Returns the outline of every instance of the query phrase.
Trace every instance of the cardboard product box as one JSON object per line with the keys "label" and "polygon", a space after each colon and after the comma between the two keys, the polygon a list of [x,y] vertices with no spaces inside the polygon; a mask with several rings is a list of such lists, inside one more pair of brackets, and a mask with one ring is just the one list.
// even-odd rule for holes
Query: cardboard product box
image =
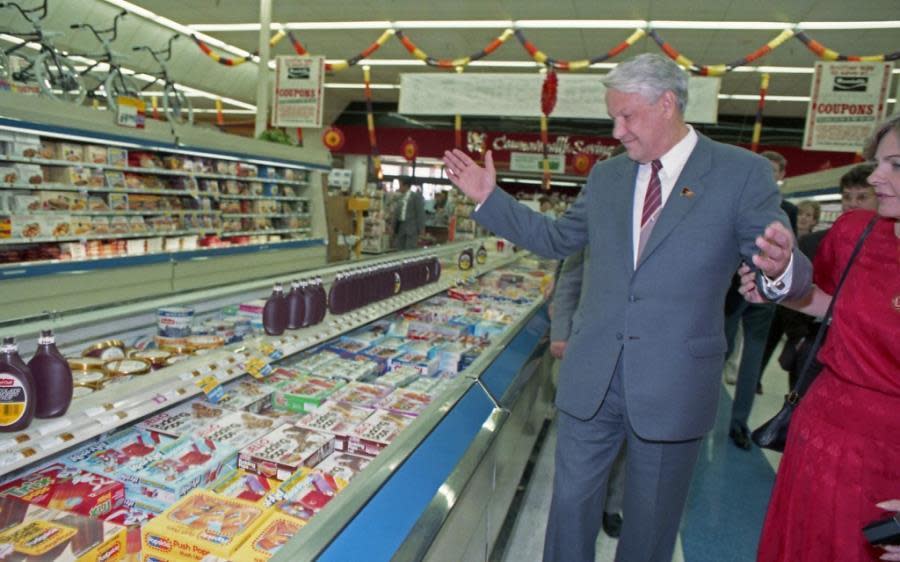
{"label": "cardboard product box", "polygon": [[40,195],[22,194],[18,193],[11,195],[9,202],[9,210],[11,213],[28,214],[43,210],[43,204]]}
{"label": "cardboard product box", "polygon": [[408,352],[394,359],[391,369],[396,369],[402,366],[410,367],[414,369],[422,376],[433,376],[437,374],[439,362],[436,358],[428,358],[426,355]]}
{"label": "cardboard product box", "polygon": [[296,475],[290,480],[285,482],[274,497],[284,497],[274,505],[273,511],[307,521],[330,502],[336,495],[348,485],[348,481],[317,470],[313,470],[304,476]]}
{"label": "cardboard product box", "polygon": [[128,154],[126,149],[115,147],[107,147],[107,165],[114,167],[128,167]]}
{"label": "cardboard product box", "polygon": [[360,353],[368,347],[365,343],[352,339],[342,337],[331,341],[326,344],[325,349],[332,351],[344,357],[351,357],[358,353]]}
{"label": "cardboard product box", "polygon": [[218,495],[242,500],[264,506],[270,505],[266,501],[274,491],[280,486],[281,482],[264,476],[239,469],[235,469],[222,474],[218,479],[209,485],[208,489]]}
{"label": "cardboard product box", "polygon": [[122,193],[110,193],[107,195],[109,208],[115,211],[125,211],[129,210],[129,198],[128,194]]}
{"label": "cardboard product box", "polygon": [[243,411],[258,414],[264,410],[271,403],[274,387],[269,384],[271,376],[266,379],[266,384],[261,382],[247,379],[230,382],[224,386],[224,396],[218,401],[218,406],[237,411]]}
{"label": "cardboard product box", "polygon": [[132,475],[137,478],[140,494],[164,504],[170,504],[177,501],[190,491],[199,486],[204,486],[214,481],[222,472],[234,468],[236,450],[225,445],[220,446],[207,439],[201,439],[185,436],[163,447],[160,451],[162,458],[147,465]]}
{"label": "cardboard product box", "polygon": [[142,549],[144,560],[177,561],[201,561],[208,555],[230,558],[263,520],[264,508],[241,500],[219,496],[207,490],[195,490],[147,523],[142,530]]}
{"label": "cardboard product box", "polygon": [[10,237],[15,238],[34,238],[50,236],[50,232],[47,229],[44,217],[31,215],[11,215],[8,217]]}
{"label": "cardboard product box", "polygon": [[379,384],[397,388],[406,387],[420,377],[417,370],[404,365],[389,370],[371,381]]}
{"label": "cardboard product box", "polygon": [[142,525],[151,520],[157,513],[138,506],[131,502],[126,501],[124,505],[108,513],[101,517],[103,521],[124,527],[126,530],[126,551],[127,555],[126,560],[133,562],[140,560],[141,548],[141,529]]}
{"label": "cardboard product box", "polygon": [[52,211],[69,210],[71,209],[76,192],[50,191],[41,191],[39,195],[41,202],[41,208],[46,211]]}
{"label": "cardboard product box", "polygon": [[111,229],[110,222],[108,217],[92,217],[92,235],[108,235],[111,233]]}
{"label": "cardboard product box", "polygon": [[12,184],[16,183],[18,179],[18,174],[14,165],[7,164],[0,167],[0,182]]}
{"label": "cardboard product box", "polygon": [[415,392],[403,389],[397,389],[384,399],[379,406],[382,409],[412,417],[417,417],[431,402],[432,398],[428,393]]}
{"label": "cardboard product box", "polygon": [[306,415],[297,422],[298,426],[312,430],[330,433],[336,437],[336,449],[345,451],[342,441],[359,425],[366,420],[373,414],[373,410],[364,408],[355,407],[347,404],[331,401],[326,401],[323,405]]}
{"label": "cardboard product box", "polygon": [[110,232],[113,234],[127,234],[131,232],[130,228],[129,217],[123,216],[115,216],[110,218]]}
{"label": "cardboard product box", "polygon": [[335,452],[329,456],[315,467],[315,471],[325,474],[329,474],[337,479],[341,479],[349,482],[357,474],[367,466],[372,461],[370,457],[341,452]]}
{"label": "cardboard product box", "polygon": [[[129,218],[129,232],[135,234],[140,234],[148,232],[148,228],[143,218],[144,217],[137,216]],[[127,241],[131,243],[131,240]]]}
{"label": "cardboard product box", "polygon": [[344,441],[344,447],[342,451],[373,457],[390,444],[402,430],[412,422],[413,418],[405,415],[385,410],[377,410],[372,415],[356,427]]}
{"label": "cardboard product box", "polygon": [[272,404],[274,408],[300,413],[312,411],[319,406],[331,395],[346,383],[340,381],[312,376],[304,376],[295,380],[278,383],[275,387],[272,397]]}
{"label": "cardboard product box", "polygon": [[90,217],[82,216],[73,216],[70,221],[70,231],[72,236],[84,236],[92,233],[93,228],[93,224]]}
{"label": "cardboard product box", "polygon": [[357,407],[371,409],[378,407],[379,403],[392,392],[392,387],[379,384],[373,384],[358,382],[350,382],[331,396],[331,400]]}
{"label": "cardboard product box", "polygon": [[243,448],[238,455],[238,466],[245,470],[279,480],[286,480],[299,469],[304,466],[314,466],[334,451],[334,440],[333,436],[308,429],[285,424],[280,426],[274,431]]}
{"label": "cardboard product box", "polygon": [[161,458],[163,448],[174,442],[174,438],[166,436],[137,427],[131,427],[84,446],[63,458],[66,463],[89,472],[103,475],[126,484],[135,484],[136,480],[128,481],[127,476],[133,474],[152,462]]}
{"label": "cardboard product box", "polygon": [[290,381],[295,381],[306,376],[307,376],[297,369],[284,367],[276,367],[265,379],[265,386],[273,387],[281,382]]}
{"label": "cardboard product box", "polygon": [[59,160],[63,160],[71,162],[84,162],[84,150],[83,145],[75,143],[60,142],[55,145],[56,150],[55,159]]}
{"label": "cardboard product box", "polygon": [[83,150],[83,161],[85,162],[97,164],[107,164],[108,160],[108,151],[107,147],[98,145],[84,145]]}
{"label": "cardboard product box", "polygon": [[220,419],[231,411],[220,406],[200,400],[194,400],[160,413],[138,424],[140,428],[172,437],[179,437],[186,434],[192,434]]}
{"label": "cardboard product box", "polygon": [[220,447],[225,447],[238,450],[260,437],[269,433],[275,428],[274,421],[270,418],[242,411],[229,413],[198,430],[196,434],[199,438],[212,441]]}
{"label": "cardboard product box", "polygon": [[313,352],[307,355],[291,365],[295,369],[307,374],[316,375],[317,371],[329,363],[342,358],[337,353],[321,349]]}
{"label": "cardboard product box", "polygon": [[93,212],[106,212],[111,210],[106,200],[101,196],[89,196],[87,200],[87,210]]}
{"label": "cardboard product box", "polygon": [[270,511],[263,521],[238,550],[234,554],[232,559],[244,562],[266,562],[306,524],[305,520],[296,518],[277,511]]}
{"label": "cardboard product box", "polygon": [[106,177],[104,171],[100,169],[94,168],[89,168],[89,174],[87,178],[87,183],[88,187],[93,188],[101,188],[105,187],[106,183]]}
{"label": "cardboard product box", "polygon": [[27,502],[57,510],[70,512],[92,517],[98,517],[121,505],[125,496],[124,486],[119,482],[108,477],[67,466],[61,463],[53,463],[0,486],[0,495],[16,497]]}
{"label": "cardboard product box", "polygon": [[91,176],[91,170],[80,166],[71,166],[67,167],[53,166],[49,166],[45,168],[48,182],[78,186],[87,186]]}
{"label": "cardboard product box", "polygon": [[28,135],[16,133],[12,142],[8,143],[6,152],[10,156],[24,158],[42,158],[42,144],[39,137],[32,135]]}
{"label": "cardboard product box", "polygon": [[125,559],[126,551],[126,528],[109,522],[35,505],[8,496],[0,498],[0,543],[5,547],[4,560],[72,562],[118,562]]}
{"label": "cardboard product box", "polygon": [[14,168],[16,176],[16,182],[24,184],[37,185],[44,183],[44,172],[41,167],[41,166],[33,164],[15,164]]}

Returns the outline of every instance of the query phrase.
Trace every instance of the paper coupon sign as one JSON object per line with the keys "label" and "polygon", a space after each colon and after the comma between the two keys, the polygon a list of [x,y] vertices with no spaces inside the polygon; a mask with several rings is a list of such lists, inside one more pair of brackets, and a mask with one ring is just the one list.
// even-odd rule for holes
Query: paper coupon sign
{"label": "paper coupon sign", "polygon": [[204,392],[208,401],[214,404],[218,403],[224,394],[224,391],[220,384],[219,380],[213,375],[208,375],[198,380],[195,384]]}

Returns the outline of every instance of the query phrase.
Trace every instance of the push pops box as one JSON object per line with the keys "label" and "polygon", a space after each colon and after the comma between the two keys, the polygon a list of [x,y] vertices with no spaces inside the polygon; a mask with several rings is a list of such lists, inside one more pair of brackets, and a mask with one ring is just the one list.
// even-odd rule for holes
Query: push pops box
{"label": "push pops box", "polygon": [[161,413],[142,422],[138,426],[147,430],[174,437],[180,437],[181,435],[194,433],[200,428],[207,426],[230,412],[222,407],[200,400],[194,400]]}
{"label": "push pops box", "polygon": [[356,427],[342,443],[341,451],[374,457],[383,449],[392,442],[403,429],[414,419],[405,415],[385,410],[378,410]]}
{"label": "push pops box", "polygon": [[343,450],[343,441],[350,432],[372,414],[372,410],[353,406],[329,400],[322,405],[299,420],[296,425],[312,430],[325,432],[335,435],[337,441],[336,448]]}
{"label": "push pops box", "polygon": [[44,507],[94,517],[101,516],[122,505],[125,497],[125,490],[123,484],[104,476],[69,467],[61,463],[54,463],[7,483],[0,488],[0,495],[14,497]]}
{"label": "push pops box", "polygon": [[73,562],[117,562],[123,560],[127,552],[125,528],[108,522],[34,505],[12,497],[0,497],[0,545],[4,545],[0,552],[1,560]]}
{"label": "push pops box", "polygon": [[238,466],[247,471],[283,481],[287,479],[303,466],[314,466],[334,451],[334,439],[331,435],[291,425],[286,424],[246,446],[240,452],[238,458]]}
{"label": "push pops box", "polygon": [[268,514],[263,521],[252,534],[234,554],[231,558],[236,561],[247,562],[266,562],[305,525],[306,521],[273,510]]}
{"label": "push pops box", "polygon": [[287,381],[280,383],[276,386],[272,396],[272,404],[274,408],[301,413],[312,411],[319,406],[338,389],[345,385],[343,381],[312,376],[304,376],[293,381]]}
{"label": "push pops box", "polygon": [[264,507],[237,499],[219,496],[207,490],[199,489],[192,492],[173,505],[161,515],[148,522],[142,529],[143,560],[176,561],[198,561],[210,554],[228,559],[263,521]]}
{"label": "push pops box", "polygon": [[219,447],[229,448],[236,451],[260,437],[272,431],[275,427],[275,421],[270,418],[245,412],[233,412],[214,421],[198,431],[198,436],[202,439],[211,441]]}
{"label": "push pops box", "polygon": [[271,494],[277,490],[281,482],[239,469],[235,469],[221,475],[216,481],[209,485],[210,490],[221,496],[239,499],[262,505],[268,505],[267,501]]}

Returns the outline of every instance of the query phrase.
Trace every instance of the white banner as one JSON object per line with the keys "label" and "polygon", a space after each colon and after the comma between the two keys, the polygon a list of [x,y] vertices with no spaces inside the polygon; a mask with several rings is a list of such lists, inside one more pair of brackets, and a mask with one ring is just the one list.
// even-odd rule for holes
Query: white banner
{"label": "white banner", "polygon": [[[511,152],[509,169],[512,171],[531,172],[543,172],[543,153]],[[565,154],[548,154],[548,155],[548,162],[550,171],[556,173],[565,173]]]}
{"label": "white banner", "polygon": [[889,62],[816,62],[805,126],[803,149],[848,152],[860,151],[876,124],[884,118],[893,65]]}
{"label": "white banner", "polygon": [[276,67],[272,123],[275,127],[321,127],[324,101],[323,91],[324,85],[324,64],[325,60],[323,56],[277,56]]}
{"label": "white banner", "polygon": [[[540,105],[543,76],[538,74],[520,74],[474,73],[470,74],[404,73],[401,77],[399,112],[408,115],[450,115],[477,116],[536,117],[541,116]],[[557,102],[551,117],[594,119],[608,119],[605,103],[605,88],[601,82],[602,75],[560,74]],[[720,80],[716,77],[699,77],[691,76],[689,80],[689,99],[686,115],[686,121],[697,123],[716,123]]]}

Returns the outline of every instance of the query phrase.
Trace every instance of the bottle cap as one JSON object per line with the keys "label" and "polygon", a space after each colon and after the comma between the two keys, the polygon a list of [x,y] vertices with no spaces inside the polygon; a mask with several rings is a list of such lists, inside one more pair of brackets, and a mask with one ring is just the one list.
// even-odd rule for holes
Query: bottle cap
{"label": "bottle cap", "polygon": [[276,282],[273,287],[273,291],[278,292],[283,292],[283,287],[282,283],[278,282]]}

